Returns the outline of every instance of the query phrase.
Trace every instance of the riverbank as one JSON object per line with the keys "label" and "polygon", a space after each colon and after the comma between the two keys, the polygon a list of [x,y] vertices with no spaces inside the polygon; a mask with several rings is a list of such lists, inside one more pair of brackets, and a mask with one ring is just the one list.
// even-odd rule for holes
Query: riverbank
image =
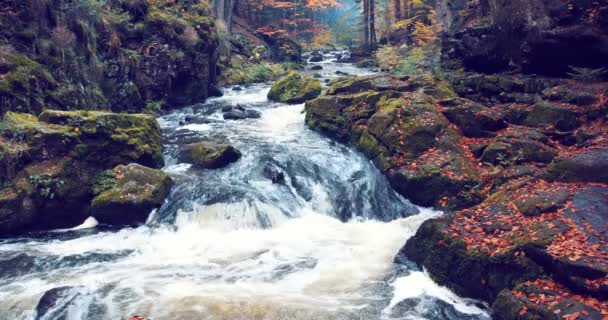
{"label": "riverbank", "polygon": [[321,97],[306,104],[307,124],[312,128],[339,141],[356,145],[386,175],[395,189],[416,204],[435,207],[453,212],[450,216],[425,222],[416,235],[408,241],[397,257],[397,262],[411,259],[425,268],[438,283],[446,285],[460,294],[493,303],[498,319],[540,318],[549,319],[575,313],[588,315],[589,319],[601,318],[606,309],[606,282],[608,255],[605,243],[608,207],[605,202],[608,180],[604,173],[608,167],[606,117],[608,109],[606,83],[583,84],[575,81],[526,76],[454,74],[448,83],[422,78],[383,76],[362,77],[335,81]]}

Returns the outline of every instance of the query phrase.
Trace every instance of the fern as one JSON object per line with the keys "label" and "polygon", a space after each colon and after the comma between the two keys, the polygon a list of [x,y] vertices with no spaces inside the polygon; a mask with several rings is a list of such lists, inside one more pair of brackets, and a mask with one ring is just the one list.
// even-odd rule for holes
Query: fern
{"label": "fern", "polygon": [[570,69],[574,72],[567,73],[572,79],[585,82],[592,82],[601,81],[602,79],[608,72],[605,68],[596,69],[588,68],[572,67],[571,65]]}

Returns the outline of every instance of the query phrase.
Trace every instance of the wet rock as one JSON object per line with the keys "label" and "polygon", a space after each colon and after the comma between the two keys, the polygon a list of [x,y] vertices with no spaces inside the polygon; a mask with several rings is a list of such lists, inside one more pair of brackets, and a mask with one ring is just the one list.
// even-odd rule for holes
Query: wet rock
{"label": "wet rock", "polygon": [[321,84],[319,80],[307,77],[302,77],[299,73],[292,71],[285,77],[274,83],[268,94],[268,99],[274,101],[292,104],[299,104],[315,98],[320,95],[322,88]]}
{"label": "wet rock", "polygon": [[561,85],[559,86],[545,89],[542,93],[544,98],[553,101],[557,101],[574,104],[578,105],[585,106],[593,104],[597,102],[597,95],[601,94],[595,90],[584,90],[588,88],[582,88],[578,86]]}
{"label": "wet rock", "polygon": [[320,65],[314,65],[310,67],[309,70],[321,70],[324,68]]}
{"label": "wet rock", "polygon": [[242,91],[243,89],[243,88],[239,86],[236,86],[231,89],[234,91]]}
{"label": "wet rock", "polygon": [[313,53],[309,59],[309,62],[320,62],[324,60],[324,58],[322,54],[317,53]]}
{"label": "wet rock", "polygon": [[530,197],[516,201],[515,205],[525,216],[537,216],[542,214],[542,213],[554,211],[564,206],[570,195],[566,190],[560,190],[558,189],[551,192],[541,192],[537,194],[531,194]]}
{"label": "wet rock", "polygon": [[273,184],[284,184],[285,182],[285,175],[283,171],[277,164],[273,162],[268,162],[264,167],[262,173],[263,176],[272,181]]}
{"label": "wet rock", "polygon": [[336,75],[345,76],[349,76],[349,74],[345,72],[343,72],[338,70],[338,71],[335,72]]}
{"label": "wet rock", "polygon": [[80,295],[78,288],[66,286],[51,289],[45,292],[39,301],[36,307],[36,314],[34,318],[36,320],[50,319],[63,320],[68,320],[68,309],[70,306]]}
{"label": "wet rock", "polygon": [[181,125],[190,124],[205,124],[217,122],[218,121],[214,119],[210,119],[206,117],[191,115],[187,115],[186,117],[185,115],[183,122],[181,122]]}
{"label": "wet rock", "polygon": [[313,78],[318,78],[316,79],[322,78],[322,75],[319,73],[314,73],[313,76]]}
{"label": "wet rock", "polygon": [[131,225],[144,223],[152,210],[161,206],[171,189],[173,182],[171,178],[162,171],[145,167],[138,164],[130,164],[128,165],[120,165],[111,170],[102,173],[95,178],[93,190],[96,195],[92,202],[92,215],[101,223],[113,225]]}
{"label": "wet rock", "polygon": [[[425,95],[417,96],[410,104],[406,104],[400,99],[402,91],[414,90],[424,83],[400,78],[383,76],[373,76],[338,80],[333,82],[323,96],[306,103],[306,123],[312,128],[340,141],[353,143],[375,163],[377,167],[388,175],[390,183],[398,192],[417,204],[427,206],[439,206],[440,199],[462,193],[451,205],[458,207],[480,200],[474,193],[466,193],[462,190],[469,190],[478,183],[478,178],[472,163],[458,149],[458,135]],[[410,163],[412,168],[402,169],[404,162]]]}
{"label": "wet rock", "polygon": [[222,107],[223,117],[226,120],[238,120],[254,118],[252,119],[261,118],[261,112],[251,109],[246,109],[239,105],[235,106],[227,106],[223,108]]}
{"label": "wet rock", "polygon": [[446,285],[457,293],[466,296],[492,302],[503,289],[510,288],[520,281],[528,279],[534,279],[543,272],[537,265],[528,261],[514,257],[510,254],[494,257],[481,253],[467,251],[465,244],[456,238],[446,235],[443,231],[447,228],[450,221],[447,217],[424,222],[414,237],[410,238],[394,259],[398,262],[409,259],[430,272],[432,279],[442,285]]}
{"label": "wet rock", "polygon": [[237,161],[241,157],[241,153],[234,147],[227,145],[217,145],[206,143],[195,143],[184,146],[179,158],[183,161],[187,162],[199,167],[209,169],[216,169],[224,167],[233,162]]}
{"label": "wet rock", "polygon": [[608,148],[604,147],[599,149],[593,149],[565,157],[557,159],[548,166],[545,178],[552,181],[579,182],[599,182],[608,183]]}

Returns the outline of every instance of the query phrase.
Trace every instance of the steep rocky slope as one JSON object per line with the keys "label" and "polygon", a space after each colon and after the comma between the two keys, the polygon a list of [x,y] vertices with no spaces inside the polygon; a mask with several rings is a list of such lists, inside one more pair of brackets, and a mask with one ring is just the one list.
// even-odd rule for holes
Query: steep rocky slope
{"label": "steep rocky slope", "polygon": [[134,0],[130,1],[107,0],[103,1],[32,0],[28,1],[3,1],[0,7],[0,116],[9,110],[39,114],[44,108],[65,110],[80,109],[109,110],[117,112],[138,112],[147,108],[151,111],[158,111],[162,106],[175,107],[202,101],[214,92],[217,38],[213,19],[205,1],[193,0],[174,2]]}

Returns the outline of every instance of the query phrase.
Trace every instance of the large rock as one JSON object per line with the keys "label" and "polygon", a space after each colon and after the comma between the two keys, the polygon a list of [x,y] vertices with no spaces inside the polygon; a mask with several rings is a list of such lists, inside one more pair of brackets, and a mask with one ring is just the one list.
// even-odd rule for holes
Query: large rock
{"label": "large rock", "polygon": [[547,167],[546,179],[553,181],[578,182],[599,182],[608,183],[608,147],[589,150],[569,156],[560,158],[555,160]]}
{"label": "large rock", "polygon": [[497,164],[504,166],[509,166],[529,162],[549,163],[556,157],[557,151],[548,145],[549,141],[548,137],[537,130],[532,128],[512,126],[498,134],[483,151],[481,156],[481,160],[488,163]]}
{"label": "large rock", "polygon": [[268,99],[270,100],[292,104],[299,104],[315,98],[320,95],[322,88],[321,82],[317,79],[306,77],[302,77],[298,72],[292,71],[285,77],[276,82],[272,87],[268,94]]}
{"label": "large rock", "polygon": [[82,111],[60,111],[46,110],[39,118],[31,115],[8,112],[0,125],[0,148],[5,151],[0,155],[3,165],[0,177],[4,189],[0,190],[0,234],[17,233],[22,231],[72,227],[81,223],[89,216],[93,193],[91,188],[95,177],[101,172],[121,164],[136,163],[156,168],[162,167],[163,161],[160,139],[160,127],[153,116],[138,114],[118,114],[106,112]]}
{"label": "large rock", "polygon": [[233,162],[237,161],[241,156],[240,151],[229,145],[217,145],[206,143],[195,143],[184,146],[181,152],[180,157],[183,161],[191,163],[196,166],[209,169],[215,169],[224,167]]}
{"label": "large rock", "polygon": [[36,307],[36,311],[35,320],[53,319],[60,320],[68,320],[70,305],[74,304],[74,300],[80,297],[79,289],[81,288],[65,286],[66,287],[59,287],[51,289],[45,292],[40,299]]}
{"label": "large rock", "polygon": [[443,43],[444,57],[448,60],[456,59],[462,61],[465,67],[479,71],[491,73],[515,68],[530,73],[549,75],[565,75],[570,71],[569,66],[592,68],[604,68],[608,66],[608,62],[605,58],[608,54],[608,26],[604,23],[608,18],[608,5],[590,0],[578,1],[574,3],[563,0],[518,0],[510,1],[488,0],[439,0],[437,4],[438,18],[445,27],[445,39]]}
{"label": "large rock", "polygon": [[554,104],[543,102],[534,105],[532,110],[524,122],[525,125],[536,127],[551,126],[562,131],[570,131],[575,129],[581,124],[579,119],[580,113],[569,108]]}
{"label": "large rock", "polygon": [[[600,311],[607,306],[608,289],[605,280],[608,275],[608,249],[602,245],[602,240],[607,234],[608,205],[606,201],[608,190],[605,186],[583,186],[579,184],[551,183],[531,178],[509,184],[477,206],[457,212],[449,217],[429,220],[423,224],[414,237],[410,238],[397,257],[397,262],[410,259],[424,267],[436,281],[451,288],[460,294],[494,303],[493,308],[498,319],[554,319],[553,315],[560,314],[564,315],[587,309],[587,316],[580,319],[596,319]],[[520,313],[524,306],[531,312]]]}
{"label": "large rock", "polygon": [[[371,159],[379,169],[387,175],[391,184],[398,192],[418,205],[456,208],[460,208],[478,200],[472,188],[480,182],[474,163],[459,148],[460,137],[433,103],[433,98],[417,90],[430,84],[425,81],[386,76],[371,76],[337,80],[333,82],[324,95],[306,103],[306,123],[312,128],[340,141],[352,143]],[[416,91],[407,99],[403,99],[404,92]]]}
{"label": "large rock", "polygon": [[91,213],[99,222],[114,225],[130,225],[144,223],[152,210],[161,206],[168,195],[173,184],[172,179],[164,172],[137,164],[120,165],[111,170],[103,172],[95,178],[94,187],[95,197],[92,201]]}
{"label": "large rock", "polygon": [[465,136],[470,137],[483,137],[494,136],[495,131],[505,128],[508,124],[503,120],[503,116],[500,112],[465,99],[453,99],[440,102],[444,107],[443,113],[449,120],[460,128]]}
{"label": "large rock", "polygon": [[230,106],[222,108],[223,116],[224,120],[239,120],[252,118],[254,119],[259,118],[263,115],[259,111],[251,109],[246,109],[239,105],[234,106]]}

